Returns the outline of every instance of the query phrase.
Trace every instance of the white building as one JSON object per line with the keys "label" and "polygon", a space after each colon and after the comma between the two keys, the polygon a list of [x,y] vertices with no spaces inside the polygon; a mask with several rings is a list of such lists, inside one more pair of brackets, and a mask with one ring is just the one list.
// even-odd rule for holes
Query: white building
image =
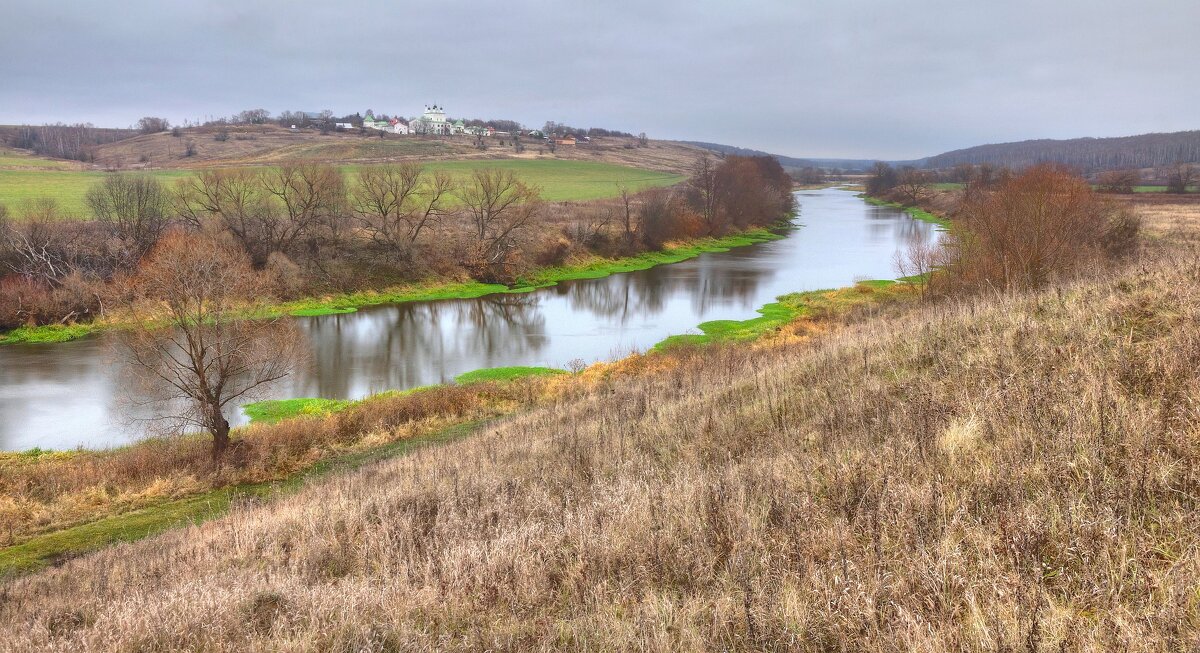
{"label": "white building", "polygon": [[396,134],[407,134],[411,133],[409,124],[402,120],[395,118],[393,118],[390,122],[391,131]]}
{"label": "white building", "polygon": [[422,116],[412,121],[410,127],[411,133],[422,134],[448,135],[451,131],[451,124],[447,121],[445,112],[443,108],[436,105],[431,105],[426,107]]}

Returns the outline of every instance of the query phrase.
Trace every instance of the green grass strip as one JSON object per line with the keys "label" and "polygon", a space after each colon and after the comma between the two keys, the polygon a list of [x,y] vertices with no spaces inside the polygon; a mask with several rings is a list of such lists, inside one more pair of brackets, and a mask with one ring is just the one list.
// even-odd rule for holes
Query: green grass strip
{"label": "green grass strip", "polygon": [[510,366],[508,367],[486,368],[461,374],[455,377],[455,383],[462,385],[481,382],[506,382],[521,378],[535,376],[550,376],[568,373],[564,370],[547,367],[525,366]]}
{"label": "green grass strip", "polygon": [[59,343],[74,340],[89,335],[98,329],[97,325],[86,323],[82,324],[60,325],[61,324],[30,327],[19,327],[0,336],[0,344],[36,344]]}
{"label": "green grass strip", "polygon": [[717,320],[701,323],[698,327],[702,334],[683,334],[670,336],[654,346],[653,350],[662,351],[682,345],[704,345],[716,342],[737,342],[753,340],[788,323],[803,313],[805,309],[800,293],[781,297],[779,301],[767,304],[757,310],[761,316],[742,321],[730,320]]}
{"label": "green grass strip", "polygon": [[273,423],[286,419],[297,417],[323,417],[343,410],[355,402],[347,400],[341,400],[318,398],[293,398],[295,399],[272,400],[259,401],[243,406],[243,411],[250,419],[252,423]]}

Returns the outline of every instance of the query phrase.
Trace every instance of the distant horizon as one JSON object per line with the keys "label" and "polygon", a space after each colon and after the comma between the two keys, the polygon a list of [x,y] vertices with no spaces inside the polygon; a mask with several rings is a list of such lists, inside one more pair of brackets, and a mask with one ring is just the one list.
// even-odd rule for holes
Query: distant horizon
{"label": "distant horizon", "polygon": [[[664,138],[647,133],[648,139],[692,143],[705,143],[761,152],[794,159],[897,162],[918,161],[950,152],[984,146],[1037,141],[1066,141],[1080,139],[1099,139],[1124,138],[1157,134],[1171,134],[1200,131],[1199,127],[1189,129],[1163,130],[1118,134],[1087,134],[1071,136],[1035,136],[1010,140],[993,140],[961,145],[923,155],[903,157],[847,156],[800,154],[769,150],[740,144],[735,142],[684,137]],[[87,124],[100,129],[137,129],[136,124],[142,117],[154,116],[167,119],[171,125],[183,128],[200,127],[205,123],[236,115],[239,110],[220,115],[204,116],[200,120],[185,118],[181,120],[164,115],[145,114],[136,118],[127,125],[100,124],[81,120],[40,123],[25,121],[4,121],[0,125],[8,126],[34,126],[60,123],[67,124]],[[605,123],[585,126],[565,120],[548,119],[581,129],[598,128],[637,134],[638,130]],[[528,129],[541,129],[546,120],[539,124],[531,124],[510,118],[455,115],[446,113],[454,119],[491,121],[496,120],[513,120]],[[393,117],[411,118],[420,114],[400,114],[385,110],[374,111],[376,115],[381,114]],[[279,112],[269,109],[273,122],[281,111],[294,111],[318,113],[326,109],[314,111],[307,109],[283,109]],[[331,110],[336,118],[357,114],[365,115],[366,111],[361,109],[356,111],[340,112]]]}

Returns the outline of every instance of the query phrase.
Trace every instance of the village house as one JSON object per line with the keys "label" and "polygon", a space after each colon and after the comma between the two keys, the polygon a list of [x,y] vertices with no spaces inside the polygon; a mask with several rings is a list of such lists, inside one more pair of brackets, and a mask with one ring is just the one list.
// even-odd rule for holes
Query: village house
{"label": "village house", "polygon": [[385,131],[391,131],[392,129],[388,122],[380,119],[376,119],[372,112],[368,111],[363,120],[363,128]]}
{"label": "village house", "polygon": [[391,131],[396,134],[407,134],[411,133],[409,124],[403,120],[396,118],[394,118],[390,121]]}

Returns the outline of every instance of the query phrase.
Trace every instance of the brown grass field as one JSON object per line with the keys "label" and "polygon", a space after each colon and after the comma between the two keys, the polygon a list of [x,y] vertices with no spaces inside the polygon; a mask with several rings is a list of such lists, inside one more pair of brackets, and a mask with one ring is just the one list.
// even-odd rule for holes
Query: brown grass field
{"label": "brown grass field", "polygon": [[[540,142],[525,138],[526,151],[517,155],[510,144],[502,147],[500,138],[488,138],[488,149],[481,151],[474,146],[474,137],[465,135],[444,137],[387,135],[380,139],[376,132],[364,136],[354,132],[322,134],[314,130],[293,131],[281,127],[266,125],[228,128],[229,139],[222,142],[213,140],[219,129],[209,127],[185,129],[179,138],[163,133],[139,136],[100,146],[96,149],[94,166],[100,169],[181,169],[251,165],[274,165],[289,161],[316,161],[352,165],[407,160],[427,161],[506,158],[579,160],[596,161],[678,174],[688,173],[702,149],[670,141],[651,141],[645,148],[627,148],[630,138],[596,138],[592,143],[560,147],[552,154]],[[190,157],[184,157],[187,141],[195,143],[196,153]]]}
{"label": "brown grass field", "polygon": [[691,349],[669,357],[645,356],[581,374],[549,401],[488,425],[469,438],[313,482],[293,495],[242,504],[226,517],[91,555],[0,584],[0,642],[5,650],[119,651],[694,650],[1146,651],[1193,650],[1200,640],[1200,264],[1194,247],[1200,204],[1140,204],[1153,245],[1133,264],[1037,292],[936,303],[900,302],[852,311],[814,331],[748,345]]}

